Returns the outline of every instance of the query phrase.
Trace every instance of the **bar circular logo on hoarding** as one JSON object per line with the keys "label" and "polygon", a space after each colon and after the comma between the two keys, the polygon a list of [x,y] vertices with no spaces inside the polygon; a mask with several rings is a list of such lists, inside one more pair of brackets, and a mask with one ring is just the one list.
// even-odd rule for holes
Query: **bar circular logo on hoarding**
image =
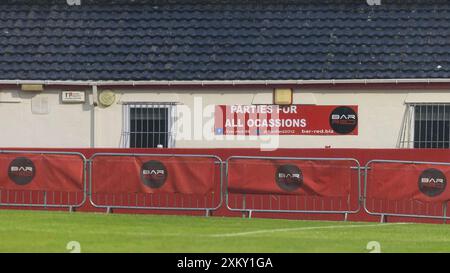
{"label": "bar circular logo on hoarding", "polygon": [[25,157],[18,157],[11,161],[11,162],[8,168],[8,175],[9,177],[15,184],[20,185],[26,185],[32,181],[35,176],[36,172],[36,169],[34,163],[29,159]]}
{"label": "bar circular logo on hoarding", "polygon": [[446,177],[442,171],[432,168],[430,168],[423,171],[419,178],[419,190],[424,194],[430,197],[435,197],[443,193],[445,190],[447,183]]}
{"label": "bar circular logo on hoarding", "polygon": [[165,182],[167,178],[168,174],[166,167],[159,161],[153,160],[144,163],[141,168],[141,179],[143,183],[147,186],[151,188],[155,188],[156,189],[162,187]]}
{"label": "bar circular logo on hoarding", "polygon": [[276,175],[275,179],[278,186],[282,189],[289,192],[294,191],[301,187],[303,183],[303,175],[299,167],[298,167],[294,165],[282,165],[277,168]]}
{"label": "bar circular logo on hoarding", "polygon": [[341,106],[334,109],[331,113],[329,118],[330,126],[336,133],[341,134],[348,134],[352,132],[357,126],[358,122],[358,117],[356,112],[352,108],[345,106]]}

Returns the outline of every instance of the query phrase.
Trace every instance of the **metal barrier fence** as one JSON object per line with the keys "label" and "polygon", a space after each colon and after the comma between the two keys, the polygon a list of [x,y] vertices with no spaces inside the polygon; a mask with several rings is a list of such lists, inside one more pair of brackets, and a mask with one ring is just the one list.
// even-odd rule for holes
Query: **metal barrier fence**
{"label": "metal barrier fence", "polygon": [[371,160],[364,166],[364,182],[363,205],[364,209],[369,215],[380,216],[380,222],[386,222],[388,216],[400,217],[417,218],[443,219],[445,221],[449,218],[447,211],[447,205],[450,194],[445,191],[447,182],[447,178],[450,173],[450,163],[413,161],[389,160]]}
{"label": "metal barrier fence", "polygon": [[88,199],[94,207],[105,209],[109,212],[114,209],[177,210],[205,211],[207,215],[225,205],[228,210],[241,212],[251,217],[253,212],[290,213],[343,214],[346,220],[349,214],[359,213],[362,206],[369,215],[380,216],[383,223],[389,216],[415,218],[450,219],[447,209],[450,192],[447,188],[447,179],[450,175],[450,163],[394,160],[370,160],[363,168],[355,158],[318,158],[284,157],[232,156],[224,162],[216,155],[185,154],[95,153],[88,161],[82,153],[73,152],[0,150],[0,206],[18,207],[65,208],[73,210],[84,205]]}
{"label": "metal barrier fence", "polygon": [[213,211],[221,207],[223,202],[222,188],[223,180],[222,160],[218,157],[213,155],[183,154],[154,154],[96,153],[88,160],[89,172],[89,200],[94,207],[106,209],[108,213],[113,209],[175,210],[205,211],[207,216]]}
{"label": "metal barrier fence", "polygon": [[[285,213],[309,213],[332,214],[343,214],[346,221],[348,215],[360,212],[361,186],[361,174],[358,160],[351,158],[317,158],[281,157],[231,156],[226,161],[226,191],[225,195],[226,205],[229,210],[247,213],[250,218],[253,212]],[[258,191],[258,182],[266,181],[267,192]],[[299,186],[293,186],[292,182],[296,182],[295,177],[310,185]],[[240,184],[239,180],[244,181],[240,188],[229,184]],[[250,169],[259,174],[251,178]],[[311,193],[311,185],[317,188],[315,192]],[[304,191],[298,195],[292,192],[301,191],[303,187]],[[336,196],[333,196],[331,189],[335,189]],[[236,177],[233,172],[242,174]],[[311,175],[315,178],[307,178]],[[323,195],[324,191],[328,195]],[[270,190],[274,190],[273,194]]]}
{"label": "metal barrier fence", "polygon": [[0,206],[19,207],[65,208],[67,208],[71,211],[82,206],[87,199],[86,163],[86,159],[83,154],[74,152],[32,151],[6,150],[0,150],[0,168],[5,171],[0,172]]}

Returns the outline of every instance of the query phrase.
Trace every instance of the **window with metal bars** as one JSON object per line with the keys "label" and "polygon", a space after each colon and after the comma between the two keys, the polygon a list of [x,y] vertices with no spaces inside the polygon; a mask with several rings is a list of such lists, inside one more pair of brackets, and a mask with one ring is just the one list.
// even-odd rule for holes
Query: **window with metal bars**
{"label": "window with metal bars", "polygon": [[174,136],[173,132],[175,113],[175,103],[128,103],[123,105],[123,122],[122,143],[122,147],[131,148],[153,148],[162,147],[166,148],[170,147],[174,147]]}
{"label": "window with metal bars", "polygon": [[450,104],[408,104],[406,109],[398,146],[402,148],[450,148]]}

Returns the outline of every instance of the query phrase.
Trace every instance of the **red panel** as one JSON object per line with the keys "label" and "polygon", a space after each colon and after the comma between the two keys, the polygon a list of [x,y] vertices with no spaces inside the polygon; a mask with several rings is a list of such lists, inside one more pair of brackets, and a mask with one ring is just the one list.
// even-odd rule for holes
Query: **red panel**
{"label": "red panel", "polygon": [[171,193],[194,194],[205,194],[214,192],[215,174],[215,158],[168,157],[142,156],[143,157],[123,156],[96,156],[93,162],[92,184],[94,193]]}
{"label": "red panel", "polygon": [[416,164],[394,163],[385,163],[375,162],[370,164],[370,169],[368,173],[368,180],[367,197],[382,200],[417,200],[425,202],[440,202],[450,200],[450,190],[447,184],[447,178],[450,178],[450,166],[431,164]]}
{"label": "red panel", "polygon": [[353,105],[349,106],[329,105],[291,105],[287,106],[269,105],[216,105],[215,116],[215,133],[221,135],[323,135],[358,135],[357,117],[358,113],[358,106]]}
{"label": "red panel", "polygon": [[[365,165],[369,160],[376,159],[405,160],[427,161],[434,162],[450,162],[450,154],[448,149],[343,149],[287,149],[285,148],[272,151],[261,151],[260,149],[246,148],[184,148],[162,149],[137,149],[97,148],[93,149],[87,148],[21,148],[14,148],[10,147],[1,149],[4,150],[56,151],[77,152],[84,154],[87,158],[91,157],[94,153],[139,153],[182,154],[201,154],[216,155],[224,160],[231,156],[279,156],[302,157],[329,157],[354,158],[358,160],[361,165]],[[318,214],[306,214],[254,213],[255,217],[285,218],[292,219],[327,220],[343,220],[342,215]],[[203,212],[170,211],[172,212],[153,210],[149,211],[145,210],[125,209],[117,210],[115,212],[132,213],[173,214],[186,214],[203,215]],[[349,215],[349,220],[354,221],[379,221],[379,217],[371,216],[362,210],[357,214]],[[422,222],[443,223],[439,220],[434,220],[390,217],[388,221],[409,221]],[[228,211],[224,205],[213,215],[222,216],[242,216],[241,213]],[[85,211],[104,211],[92,207],[88,201],[80,210]],[[375,206],[384,208],[384,206],[375,201]],[[307,204],[309,209],[313,204]],[[5,175],[0,172],[1,178]],[[351,193],[354,197],[354,188]],[[377,211],[381,208],[373,208]],[[329,143],[323,143],[324,146]]]}
{"label": "red panel", "polygon": [[83,190],[83,169],[84,167],[82,158],[76,155],[36,154],[0,154],[0,188],[11,190],[36,190],[55,191],[74,192]]}
{"label": "red panel", "polygon": [[350,194],[351,176],[351,167],[356,163],[349,161],[322,160],[318,161],[304,160],[274,160],[252,159],[231,159],[228,172],[229,178],[229,193],[236,193],[261,194],[276,194],[299,195],[321,196],[328,197],[345,197]]}

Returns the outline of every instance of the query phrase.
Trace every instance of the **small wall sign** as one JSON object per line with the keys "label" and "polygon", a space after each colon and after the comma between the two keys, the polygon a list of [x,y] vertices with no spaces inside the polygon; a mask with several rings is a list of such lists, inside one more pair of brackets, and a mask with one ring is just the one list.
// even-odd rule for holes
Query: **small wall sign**
{"label": "small wall sign", "polygon": [[83,91],[63,91],[62,94],[62,102],[65,103],[81,103],[85,102],[85,92]]}

